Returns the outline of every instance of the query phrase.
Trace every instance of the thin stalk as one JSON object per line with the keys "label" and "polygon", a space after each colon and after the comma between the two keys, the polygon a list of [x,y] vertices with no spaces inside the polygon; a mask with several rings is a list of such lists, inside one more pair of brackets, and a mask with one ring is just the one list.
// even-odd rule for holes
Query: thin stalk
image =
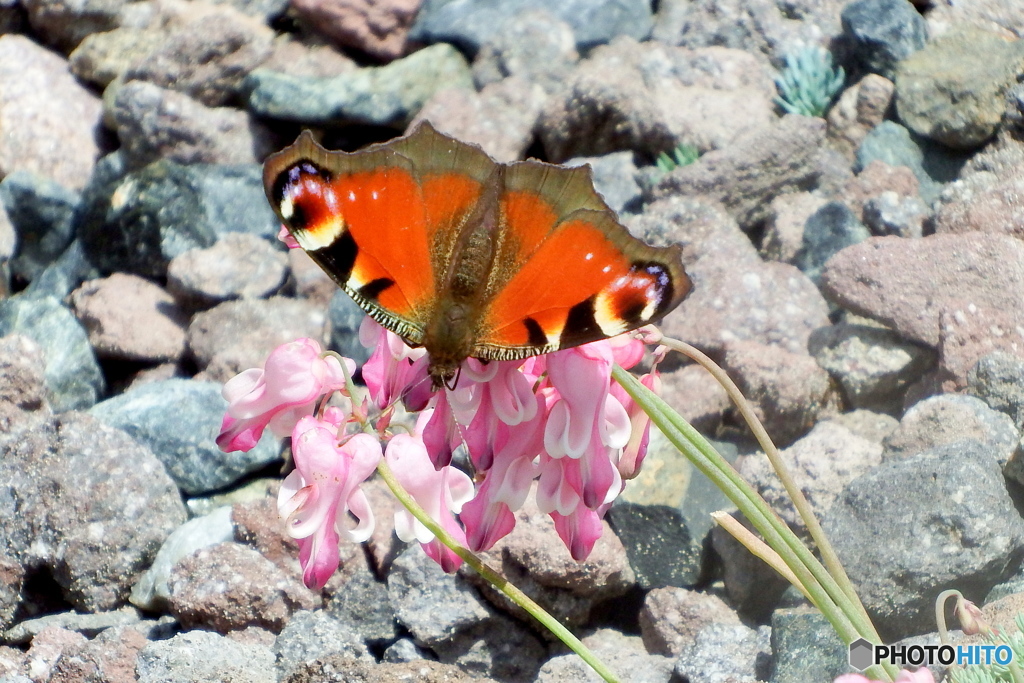
{"label": "thin stalk", "polygon": [[488,566],[469,550],[462,546],[427,514],[399,483],[385,460],[381,459],[377,467],[377,471],[395,496],[410,513],[429,530],[447,547],[457,554],[463,561],[515,603],[525,610],[584,660],[608,683],[618,683],[618,679],[587,647],[559,622],[534,601],[495,570]]}
{"label": "thin stalk", "polygon": [[797,588],[810,602],[812,599],[807,590],[777,552],[775,551],[727,512],[721,511],[711,513],[712,519],[750,552],[770,566],[791,584]]}
{"label": "thin stalk", "polygon": [[821,555],[823,563],[836,582],[846,593],[861,613],[865,621],[870,621],[853,585],[806,498],[782,459],[777,449],[750,405],[733,381],[712,359],[694,347],[678,340],[663,338],[661,343],[689,357],[706,369],[725,389],[747,423],[781,481]]}

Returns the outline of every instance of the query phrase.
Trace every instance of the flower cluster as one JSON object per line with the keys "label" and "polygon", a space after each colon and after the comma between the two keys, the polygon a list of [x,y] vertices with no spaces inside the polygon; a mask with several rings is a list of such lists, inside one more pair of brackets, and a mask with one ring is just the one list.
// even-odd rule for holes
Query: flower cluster
{"label": "flower cluster", "polygon": [[[435,389],[429,379],[426,351],[408,347],[400,338],[367,318],[360,331],[360,340],[375,351],[361,370],[368,396],[350,396],[347,379],[355,371],[355,362],[322,352],[317,342],[306,338],[277,348],[261,369],[248,370],[225,384],[224,397],[230,402],[217,443],[225,450],[252,449],[265,429],[291,438],[295,468],[282,485],[278,505],[290,536],[297,538],[306,585],[321,588],[338,567],[340,537],[359,543],[371,535],[375,520],[360,485],[368,479],[383,456],[401,484],[448,533],[473,551],[485,550],[514,529],[515,511],[522,506],[536,478],[538,507],[550,516],[572,556],[580,562],[588,556],[601,533],[601,519],[628,479],[636,475],[646,452],[649,424],[646,416],[610,377],[613,362],[629,369],[643,358],[643,342],[624,337],[518,361],[484,362],[469,358],[462,366],[454,389]],[[401,540],[416,541],[446,572],[456,571],[462,560],[404,510],[394,520]],[[392,433],[390,419],[397,402],[420,413],[413,433]],[[477,481],[450,463],[458,448],[464,448]],[[659,386],[654,372],[641,379],[650,389]],[[326,402],[335,392],[342,397],[343,408]],[[379,416],[371,427],[369,416],[374,408]]]}

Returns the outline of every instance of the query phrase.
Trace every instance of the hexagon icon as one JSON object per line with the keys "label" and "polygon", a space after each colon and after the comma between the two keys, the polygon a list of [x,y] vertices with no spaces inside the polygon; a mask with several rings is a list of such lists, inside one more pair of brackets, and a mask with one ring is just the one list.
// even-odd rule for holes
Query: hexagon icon
{"label": "hexagon icon", "polygon": [[849,644],[849,655],[848,659],[851,667],[859,671],[863,671],[874,663],[873,658],[873,645],[864,638],[860,638]]}

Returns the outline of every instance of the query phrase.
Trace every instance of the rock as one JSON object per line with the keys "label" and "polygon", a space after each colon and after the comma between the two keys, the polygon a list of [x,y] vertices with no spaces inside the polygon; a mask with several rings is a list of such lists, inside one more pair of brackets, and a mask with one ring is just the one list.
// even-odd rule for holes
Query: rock
{"label": "rock", "polygon": [[288,273],[287,259],[284,253],[260,237],[242,233],[227,233],[210,248],[189,250],[171,260],[168,265],[168,289],[178,301],[189,307],[205,308],[220,302],[233,299],[257,299],[269,296],[281,288]]}
{"label": "rock", "polygon": [[1024,67],[1024,41],[1008,42],[1001,36],[978,30],[965,29],[939,38],[901,63],[896,78],[896,110],[902,122],[914,132],[957,149],[971,149],[979,146],[992,136],[1002,119],[1006,106],[1005,94],[1016,82],[1016,76]]}
{"label": "rock", "polygon": [[[584,643],[620,680],[627,680],[639,683],[659,683],[670,680],[672,676],[672,658],[646,653],[639,637],[629,636],[605,627],[582,639]],[[573,682],[599,683],[604,679],[579,657],[573,654],[554,656],[543,665],[536,679],[536,683],[564,683]]]}
{"label": "rock", "polygon": [[228,107],[208,107],[182,93],[165,89],[144,81],[131,81],[116,88],[110,115],[116,124],[116,129],[128,165],[133,168],[140,168],[154,161],[164,158],[183,164],[207,163],[216,164],[243,164],[260,162],[272,149],[269,130],[247,113]]}
{"label": "rock", "polygon": [[724,148],[772,122],[775,87],[765,67],[753,57],[738,50],[714,47],[689,50],[652,43],[640,43],[624,36],[596,50],[569,74],[563,87],[552,96],[541,120],[540,135],[550,161],[562,161],[575,156],[600,155],[628,149],[654,157],[683,143],[697,147],[701,151]]}
{"label": "rock", "polygon": [[533,132],[539,118],[545,97],[540,86],[530,84],[518,77],[511,77],[502,81],[485,86],[481,92],[458,87],[448,88],[435,92],[413,119],[405,132],[413,131],[421,121],[429,121],[439,131],[463,141],[481,146],[490,156],[503,164],[521,159],[533,140]]}
{"label": "rock", "polygon": [[277,659],[278,680],[284,680],[303,664],[311,663],[328,656],[339,656],[372,663],[376,661],[370,654],[365,644],[358,634],[345,623],[319,610],[317,611],[301,611],[294,614],[275,641],[273,649]]}
{"label": "rock", "polygon": [[871,235],[853,213],[842,202],[834,201],[824,205],[808,217],[804,225],[801,249],[796,255],[794,264],[815,283],[820,281],[822,268],[832,256],[847,247],[862,242]]}
{"label": "rock", "polygon": [[68,57],[72,73],[83,81],[105,88],[121,76],[135,63],[148,57],[158,33],[154,31],[135,28],[131,30],[109,30],[90,34],[81,41]]}
{"label": "rock", "polygon": [[751,681],[765,680],[767,676],[766,665],[770,650],[770,628],[762,626],[755,630],[741,624],[710,624],[700,630],[693,643],[684,649],[675,664],[675,675],[684,677],[691,683],[711,683],[728,680]]}
{"label": "rock", "polygon": [[641,198],[641,189],[636,180],[637,168],[632,152],[624,151],[596,157],[579,157],[566,161],[564,165],[572,167],[590,164],[594,187],[611,209],[620,215],[636,210]]}
{"label": "rock", "polygon": [[328,316],[330,327],[330,347],[338,352],[343,356],[355,360],[357,365],[361,365],[369,359],[372,350],[365,347],[359,342],[358,331],[367,314],[344,292],[336,289],[330,300],[328,310]]}
{"label": "rock", "polygon": [[842,388],[846,404],[853,408],[871,409],[898,415],[902,408],[904,395],[910,385],[919,380],[926,371],[934,367],[935,355],[917,344],[903,341],[895,332],[884,328],[850,323],[839,323],[833,326],[823,327],[812,333],[809,344],[810,353],[821,367],[825,369]]}
{"label": "rock", "polygon": [[429,660],[419,660],[408,663],[389,663],[375,664],[338,656],[329,656],[301,666],[282,683],[347,683],[352,680],[379,681],[383,683],[397,683],[414,680],[424,683],[495,683],[493,678],[467,674],[462,667]]}
{"label": "rock", "polygon": [[191,249],[212,246],[218,236],[232,232],[243,232],[268,237],[277,235],[280,223],[266,202],[261,179],[262,171],[258,165],[197,165],[185,167],[162,159],[138,171],[119,177],[115,168],[110,168],[108,182],[97,182],[92,191],[85,194],[86,211],[79,224],[79,232],[86,254],[97,267],[107,272],[126,271],[155,279],[163,279],[169,260]]}
{"label": "rock", "polygon": [[70,190],[44,176],[28,171],[15,171],[6,176],[0,184],[0,203],[16,233],[17,255],[11,262],[11,272],[14,277],[30,283],[65,251],[73,238],[73,217],[81,199],[79,193]]}
{"label": "rock", "polygon": [[[398,630],[395,611],[389,600],[386,586],[375,577],[364,561],[360,566],[360,571],[354,572],[330,598],[325,611],[333,617],[354,630],[364,642],[391,643],[397,638]],[[343,562],[343,572],[351,565],[358,564],[361,557],[356,557],[354,562]],[[361,555],[362,548],[353,544],[355,551]]]}
{"label": "rock", "polygon": [[969,373],[980,358],[995,351],[1006,351],[1024,359],[1024,311],[976,305],[968,299],[949,301],[940,313],[939,367],[936,378],[944,391],[959,391],[967,386]]}
{"label": "rock", "polygon": [[764,427],[778,445],[786,445],[807,431],[817,420],[819,414],[833,408],[835,401],[827,373],[808,355],[790,352],[784,349],[752,341],[729,341],[724,346],[725,355],[722,364],[750,403]]}
{"label": "rock", "polygon": [[129,606],[110,611],[82,614],[73,611],[47,615],[40,617],[21,621],[14,627],[4,632],[3,637],[6,642],[12,644],[27,644],[46,628],[57,628],[76,632],[89,638],[93,638],[107,629],[114,629],[120,626],[136,624],[142,620],[138,610]]}
{"label": "rock", "polygon": [[196,630],[179,634],[168,640],[154,641],[145,646],[139,654],[136,669],[139,683],[184,683],[191,680],[224,681],[246,681],[250,683],[276,683],[275,655],[270,649],[262,645],[243,643],[209,631]]}
{"label": "rock", "polygon": [[943,184],[955,180],[966,158],[962,153],[954,152],[930,141],[911,134],[907,129],[892,121],[883,121],[866,136],[857,151],[855,171],[860,172],[877,159],[893,166],[908,166],[919,182],[921,199],[930,206],[938,199]]}
{"label": "rock", "polygon": [[306,336],[323,343],[325,336],[326,316],[324,311],[310,302],[282,297],[274,297],[267,300],[246,299],[226,302],[194,316],[188,331],[188,344],[199,365],[207,377],[222,382],[247,369],[261,366],[274,348]]}
{"label": "rock", "polygon": [[472,65],[474,79],[479,89],[512,76],[518,77],[533,85],[539,85],[545,93],[552,94],[560,89],[579,58],[571,25],[557,18],[550,8],[539,8],[518,13],[509,19],[501,31],[492,35],[488,41],[482,45]]}
{"label": "rock", "polygon": [[300,37],[292,34],[282,34],[275,39],[271,55],[262,63],[261,68],[286,74],[297,77],[318,78],[327,78],[357,70],[358,66],[353,60],[331,46],[312,40],[307,42]]}
{"label": "rock", "polygon": [[64,600],[82,612],[110,610],[123,604],[135,574],[148,564],[163,539],[184,520],[185,512],[177,492],[163,467],[150,451],[119,430],[107,427],[86,415],[74,412],[53,418],[40,411],[34,420],[19,424],[0,441],[0,452],[4,453],[1,476],[19,495],[5,504],[4,517],[11,522],[4,529],[1,546],[12,549],[26,568],[45,568],[61,588]]}
{"label": "rock", "polygon": [[856,216],[861,216],[863,220],[867,221],[864,211],[866,204],[871,200],[889,192],[895,193],[898,198],[917,197],[920,201],[919,190],[920,184],[912,168],[905,165],[892,165],[876,158],[859,171],[857,175],[849,180],[841,192],[842,199]]}
{"label": "rock", "polygon": [[690,424],[703,433],[714,433],[721,422],[724,414],[732,405],[725,391],[717,381],[703,368],[694,364],[690,364],[670,373],[663,371],[662,375],[663,385],[662,398],[678,412]]}
{"label": "rock", "polygon": [[947,307],[959,301],[968,300],[978,306],[1014,311],[1024,295],[1024,245],[1009,236],[970,232],[964,235],[935,235],[918,240],[884,237],[873,238],[843,250],[828,263],[822,275],[822,291],[840,306],[884,323],[906,339],[935,348],[940,342],[940,316]]}
{"label": "rock", "polygon": [[935,217],[935,232],[940,234],[951,233],[960,234],[975,231],[1004,233],[1019,239],[1024,237],[1024,175],[1019,168],[999,168],[990,166],[971,173],[965,172],[961,179],[954,182],[943,192]]}
{"label": "rock", "polygon": [[846,0],[820,0],[802,1],[796,4],[778,0],[695,0],[683,2],[667,0],[658,4],[658,22],[654,31],[654,39],[671,44],[677,44],[693,48],[717,45],[749,51],[763,60],[781,66],[786,53],[808,44],[827,44],[839,38],[841,33],[839,13]]}
{"label": "rock", "polygon": [[771,643],[775,664],[769,683],[790,683],[798,681],[832,680],[849,671],[849,648],[837,635],[834,628],[818,610],[810,608],[779,609],[772,615],[771,628]]}
{"label": "rock", "polygon": [[451,45],[437,44],[381,67],[368,67],[333,77],[320,79],[293,76],[264,69],[256,69],[247,78],[245,87],[248,109],[258,116],[315,125],[358,122],[379,125],[405,125],[434,93],[443,88],[452,87],[472,88],[470,69],[464,58]]}
{"label": "rock", "polygon": [[886,78],[877,74],[869,73],[856,83],[844,90],[827,115],[829,141],[853,161],[857,149],[869,132],[883,121],[890,107],[895,89],[894,83]]}
{"label": "rock", "polygon": [[639,618],[643,641],[648,653],[676,657],[693,642],[702,628],[710,624],[740,624],[738,616],[721,598],[713,594],[687,590],[680,588],[658,588],[647,593]]}
{"label": "rock", "polygon": [[318,32],[342,46],[355,48],[375,57],[386,61],[398,58],[408,51],[407,39],[410,28],[423,0],[390,0],[386,3],[369,0],[299,0],[290,6],[297,16]]}
{"label": "rock", "polygon": [[72,190],[81,189],[86,183],[100,153],[96,137],[101,113],[100,99],[76,82],[63,59],[20,35],[0,35],[0,127],[5,133],[0,139],[0,178],[19,170],[34,172]]}
{"label": "rock", "polygon": [[809,217],[829,202],[825,199],[809,192],[804,191],[784,194],[775,197],[771,202],[761,249],[762,256],[766,259],[788,263],[795,263],[797,256],[803,245],[805,225]]}
{"label": "rock", "polygon": [[312,609],[320,605],[319,597],[254,550],[236,543],[228,542],[200,549],[175,564],[168,581],[169,594],[168,603],[170,612],[187,628],[202,627],[222,633],[257,626],[279,633],[295,612]]}
{"label": "rock", "polygon": [[744,230],[749,230],[767,218],[769,204],[774,197],[791,192],[809,189],[821,173],[817,161],[825,136],[824,122],[819,119],[793,115],[788,115],[773,125],[754,129],[734,139],[728,147],[707,153],[694,163],[674,170],[664,178],[654,191],[656,198],[673,194],[704,197],[722,202]]}
{"label": "rock", "polygon": [[[537,509],[534,495],[530,496],[527,503],[516,512],[516,528],[488,550],[480,553],[482,558],[564,623],[579,625],[587,622],[593,606],[627,593],[635,584],[635,577],[626,558],[626,552],[618,538],[604,522],[601,536],[584,562],[575,561],[558,535],[551,518]],[[524,620],[527,614],[474,572],[464,572],[466,579],[478,587],[488,601]]]}
{"label": "rock", "polygon": [[[964,441],[887,462],[850,483],[821,522],[882,637],[888,641],[908,635],[928,632],[934,625],[934,602],[938,593],[953,582],[972,601],[981,600],[993,586],[1011,576],[1024,552],[1024,524],[1015,512],[998,465],[985,448],[976,442]],[[878,543],[879,534],[883,534],[888,542]]]}
{"label": "rock", "polygon": [[69,295],[73,289],[86,280],[100,277],[100,272],[86,259],[80,240],[75,240],[69,246],[58,258],[47,266],[29,285],[24,291],[25,295],[39,298],[50,297],[57,299],[63,299]]}
{"label": "rock", "polygon": [[971,396],[955,395],[939,395],[920,401],[908,410],[898,426],[884,441],[885,450],[883,456],[886,460],[910,457],[928,450],[969,440],[977,443],[990,459],[996,461],[1008,478],[1020,478],[1021,472],[1019,445],[1020,434],[1008,416],[990,408],[981,400]]}
{"label": "rock", "polygon": [[104,680],[113,683],[128,683],[135,680],[135,664],[138,654],[147,643],[146,636],[131,627],[114,626],[99,633],[96,637],[77,648],[70,648],[62,652],[52,670],[51,681],[95,680]]}
{"label": "rock", "polygon": [[996,351],[981,358],[971,370],[968,376],[968,391],[982,399],[992,408],[1010,416],[1018,430],[1024,430],[1024,359],[1008,353]]}
{"label": "rock", "polygon": [[141,443],[147,445],[164,464],[177,485],[187,494],[194,495],[226,487],[246,474],[257,470],[278,459],[279,444],[268,432],[256,447],[247,453],[240,452],[224,453],[216,446],[215,441],[227,404],[220,394],[221,387],[216,383],[182,379],[168,379],[145,384],[98,404],[91,409],[91,414],[105,423],[125,430]]}
{"label": "rock", "polygon": [[149,27],[150,45],[144,57],[133,60],[121,76],[125,83],[135,80],[147,81],[161,87],[181,92],[209,107],[222,106],[236,99],[242,93],[242,84],[247,74],[259,66],[270,54],[273,31],[260,21],[229,6],[190,2],[168,3],[164,5],[165,17],[161,27]]}
{"label": "rock", "polygon": [[41,349],[46,360],[44,376],[47,400],[56,412],[75,409],[83,409],[93,405],[103,393],[105,386],[104,377],[88,340],[86,331],[70,311],[53,298],[45,296],[35,297],[22,295],[0,301],[0,336],[17,333],[31,339]]}
{"label": "rock", "polygon": [[44,36],[59,49],[65,53],[71,51],[84,37],[97,32],[108,31],[122,25],[141,26],[148,21],[151,8],[120,0],[89,0],[84,3],[43,0],[30,0],[22,5],[28,16],[30,25],[38,34]]}
{"label": "rock", "polygon": [[153,283],[133,275],[115,273],[107,278],[91,280],[71,294],[71,304],[76,315],[88,332],[90,342],[98,355],[114,359],[148,362],[177,361],[185,351],[185,328],[188,318],[177,306],[170,294]]}
{"label": "rock", "polygon": [[1010,40],[1024,34],[1024,9],[1015,3],[1002,0],[978,0],[967,4],[946,5],[941,4],[931,8],[926,17],[930,35],[939,36],[969,26],[1003,34]]}
{"label": "rock", "polygon": [[872,234],[879,236],[893,235],[906,238],[919,238],[923,236],[923,227],[925,219],[929,217],[931,212],[919,197],[915,196],[900,197],[895,191],[885,191],[880,195],[869,199],[864,203],[863,217],[865,225],[869,228]]}
{"label": "rock", "polygon": [[841,17],[844,35],[853,43],[856,59],[868,71],[892,80],[898,64],[926,46],[927,28],[925,20],[908,0],[855,0],[844,7]]}
{"label": "rock", "polygon": [[[821,421],[808,434],[780,452],[780,458],[817,516],[825,515],[848,483],[878,465],[882,460],[882,445],[858,436],[834,421]],[[737,463],[737,470],[758,492],[792,529],[806,536],[806,526],[798,514],[789,496],[764,453],[741,457]]]}
{"label": "rock", "polygon": [[622,2],[614,0],[599,0],[595,2],[576,0],[553,4],[537,0],[426,0],[411,29],[410,39],[424,43],[452,42],[474,55],[484,43],[490,42],[516,16],[532,10],[544,9],[555,13],[556,17],[572,26],[578,49],[587,49],[608,42],[618,35],[626,35],[640,41],[648,37],[652,26],[652,13],[648,2]]}

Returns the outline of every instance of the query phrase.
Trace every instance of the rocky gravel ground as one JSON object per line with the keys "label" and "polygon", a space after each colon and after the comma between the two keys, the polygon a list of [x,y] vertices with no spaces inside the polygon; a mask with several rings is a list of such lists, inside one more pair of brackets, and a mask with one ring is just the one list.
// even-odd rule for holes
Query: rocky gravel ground
{"label": "rocky gravel ground", "polygon": [[[1024,4],[1017,0],[659,0],[224,0],[0,0],[0,682],[57,681],[596,681],[581,662],[463,571],[453,578],[393,536],[386,487],[370,484],[379,527],[366,546],[343,548],[343,567],[321,592],[303,587],[294,543],[283,536],[274,501],[284,465],[281,443],[268,436],[250,453],[221,453],[213,442],[225,407],[220,385],[285,341],[310,336],[361,360],[368,356],[355,337],[362,314],[305,256],[276,242],[277,222],[263,196],[260,162],[306,127],[321,131],[328,146],[350,150],[399,135],[422,119],[506,162],[529,157],[592,166],[597,187],[635,235],[681,243],[695,291],[661,326],[718,359],[751,399],[818,513],[884,638],[895,640],[934,632],[931,601],[952,586],[1007,620],[1020,612],[1024,540],[1024,89]],[[626,681],[825,681],[847,670],[845,647],[773,574],[712,525],[707,514],[730,503],[656,435],[644,469],[606,516],[606,532],[585,564],[572,561],[548,518],[533,508],[487,557],[579,634]],[[801,523],[719,387],[699,367],[672,360],[664,366],[665,394],[800,531]],[[846,77],[823,117],[785,112],[775,82],[792,56],[815,46],[827,49]],[[655,166],[655,158],[682,145],[700,156],[688,165]]]}

